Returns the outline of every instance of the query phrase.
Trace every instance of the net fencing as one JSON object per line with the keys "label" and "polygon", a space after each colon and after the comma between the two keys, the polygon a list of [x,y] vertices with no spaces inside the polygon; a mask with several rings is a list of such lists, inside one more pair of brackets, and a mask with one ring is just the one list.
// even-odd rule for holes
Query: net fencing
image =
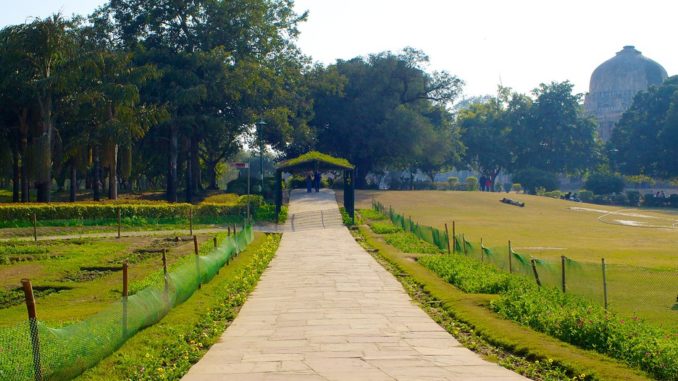
{"label": "net fencing", "polygon": [[40,321],[29,321],[9,327],[0,327],[0,380],[66,380],[74,377],[93,366],[116,350],[128,339],[144,328],[152,325],[159,321],[174,307],[187,300],[199,288],[200,284],[209,282],[225,264],[244,249],[253,239],[253,231],[250,225],[235,234],[227,237],[206,255],[196,256],[196,261],[189,261],[177,267],[159,282],[108,306],[106,309],[84,320],[59,328],[51,327]]}
{"label": "net fencing", "polygon": [[678,331],[678,268],[657,269],[609,263],[580,261],[564,257],[553,259],[540,259],[517,251],[510,247],[510,243],[499,247],[487,247],[480,243],[473,242],[463,234],[453,234],[431,227],[419,225],[409,217],[405,217],[375,201],[372,208],[391,218],[392,223],[447,252],[448,244],[452,253],[473,258],[479,261],[489,263],[504,271],[529,277],[544,286],[558,288],[566,292],[582,296],[595,303],[626,315],[642,318],[674,331]]}

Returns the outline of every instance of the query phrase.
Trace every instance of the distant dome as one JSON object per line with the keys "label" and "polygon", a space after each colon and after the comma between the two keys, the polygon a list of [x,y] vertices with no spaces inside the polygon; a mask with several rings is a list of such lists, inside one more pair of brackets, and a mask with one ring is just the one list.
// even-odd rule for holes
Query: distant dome
{"label": "distant dome", "polygon": [[660,64],[644,56],[633,46],[625,46],[622,50],[616,53],[616,56],[606,61],[596,68],[591,76],[589,92],[585,100],[585,110],[597,118],[599,125],[599,135],[605,141],[609,140],[613,128],[624,112],[631,106],[634,96],[640,91],[645,90],[651,86],[661,84],[667,77],[667,72]]}

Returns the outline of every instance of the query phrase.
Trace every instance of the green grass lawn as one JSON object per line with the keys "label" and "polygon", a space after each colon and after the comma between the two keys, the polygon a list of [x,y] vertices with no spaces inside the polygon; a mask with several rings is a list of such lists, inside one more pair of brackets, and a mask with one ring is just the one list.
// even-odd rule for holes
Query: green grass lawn
{"label": "green grass lawn", "polygon": [[[121,267],[123,259],[129,259],[129,281],[131,289],[136,283],[143,282],[146,277],[162,269],[161,254],[144,254],[134,253],[138,249],[149,249],[166,248],[169,267],[188,255],[193,254],[193,241],[175,242],[164,239],[170,237],[124,237],[120,239],[84,239],[57,241],[21,242],[8,242],[0,243],[0,326],[9,326],[26,320],[26,308],[23,302],[23,292],[19,290],[22,278],[30,279],[36,292],[37,312],[40,320],[52,325],[60,325],[86,318],[108,307],[112,301],[120,300],[122,287],[122,271],[110,271]],[[201,245],[212,245],[212,236],[204,236],[198,238]],[[105,269],[86,269],[89,267],[102,267]]]}
{"label": "green grass lawn", "polygon": [[[485,246],[505,249],[510,239],[516,252],[537,258],[552,260],[551,274],[543,273],[543,277],[557,280],[560,274],[558,264],[563,255],[578,262],[568,267],[568,288],[602,303],[603,297],[601,258],[605,258],[608,265],[607,276],[610,308],[628,315],[635,315],[665,327],[678,329],[678,305],[676,298],[678,291],[678,229],[669,228],[671,221],[678,220],[678,213],[670,210],[638,209],[619,212],[622,208],[572,202],[530,195],[497,193],[430,191],[358,191],[356,199],[358,208],[370,208],[372,198],[421,224],[444,229],[444,223],[456,222],[457,234],[463,233],[467,239],[477,244],[483,238]],[[640,223],[651,221],[662,228],[634,227],[619,224],[629,221]],[[527,206],[520,208],[498,202],[503,196],[524,202]]]}

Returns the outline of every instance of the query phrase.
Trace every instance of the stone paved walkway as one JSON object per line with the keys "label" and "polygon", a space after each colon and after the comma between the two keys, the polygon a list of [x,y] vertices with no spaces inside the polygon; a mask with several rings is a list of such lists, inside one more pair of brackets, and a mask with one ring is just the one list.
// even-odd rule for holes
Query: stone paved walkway
{"label": "stone paved walkway", "polygon": [[[276,256],[235,320],[219,340],[183,379],[188,381],[233,380],[482,380],[521,380],[525,378],[484,360],[460,344],[411,301],[399,282],[356,243],[346,228],[334,225],[320,229],[315,221],[299,227],[294,231],[286,229]],[[336,213],[337,206],[332,192],[294,193],[290,207],[290,215],[322,210]]]}

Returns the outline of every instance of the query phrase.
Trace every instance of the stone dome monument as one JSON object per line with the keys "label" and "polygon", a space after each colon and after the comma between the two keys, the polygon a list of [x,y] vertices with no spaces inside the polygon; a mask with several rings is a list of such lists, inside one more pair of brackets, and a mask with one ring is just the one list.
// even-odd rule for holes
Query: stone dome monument
{"label": "stone dome monument", "polygon": [[653,85],[660,85],[667,77],[667,72],[660,64],[644,56],[633,46],[624,46],[622,50],[616,53],[616,56],[606,61],[596,68],[591,76],[589,92],[586,96],[584,105],[587,112],[598,120],[600,138],[604,141],[609,140],[614,127],[623,114],[631,105],[635,95]]}

